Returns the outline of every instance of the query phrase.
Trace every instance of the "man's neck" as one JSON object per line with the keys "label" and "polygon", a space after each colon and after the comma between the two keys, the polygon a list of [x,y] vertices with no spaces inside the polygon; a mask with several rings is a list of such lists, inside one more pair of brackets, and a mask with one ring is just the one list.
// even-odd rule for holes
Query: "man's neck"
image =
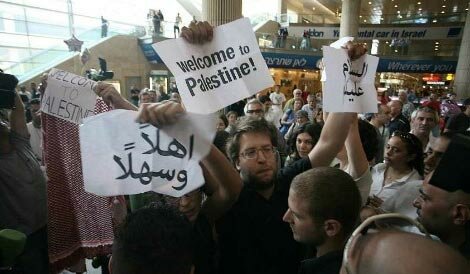
{"label": "man's neck", "polygon": [[458,250],[465,242],[466,241],[465,226],[459,226],[454,230],[444,234],[440,235],[438,235],[442,242]]}
{"label": "man's neck", "polygon": [[274,185],[270,187],[271,188],[260,190],[256,190],[256,192],[262,196],[267,200],[269,200],[271,197],[273,193],[274,189]]}
{"label": "man's neck", "polygon": [[335,251],[341,251],[344,249],[345,241],[347,240],[342,237],[339,236],[335,238],[328,238],[325,242],[325,243],[321,245],[316,247],[317,248],[317,252],[316,257],[318,258],[328,253]]}
{"label": "man's neck", "polygon": [[423,144],[423,149],[426,148],[427,145],[429,141],[429,133],[425,134],[426,133],[417,133],[413,130],[410,132],[417,137],[421,142],[422,146]]}

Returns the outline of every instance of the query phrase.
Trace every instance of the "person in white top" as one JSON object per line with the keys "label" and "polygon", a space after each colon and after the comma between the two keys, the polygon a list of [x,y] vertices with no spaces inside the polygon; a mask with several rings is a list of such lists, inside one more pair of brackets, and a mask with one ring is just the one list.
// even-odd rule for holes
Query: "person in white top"
{"label": "person in white top", "polygon": [[394,194],[409,181],[422,179],[424,170],[423,155],[423,151],[421,143],[417,137],[410,133],[406,132],[395,131],[392,136],[388,141],[384,157],[384,163],[380,163],[374,166],[372,170],[372,175],[373,181],[370,192],[369,204],[375,207],[380,207],[381,204]]}
{"label": "person in white top", "polygon": [[179,36],[180,31],[180,25],[182,22],[182,20],[178,12],[177,15],[175,19],[174,26],[174,36],[176,39],[177,35],[176,37],[176,33],[177,31]]}
{"label": "person in white top", "polygon": [[270,100],[271,99],[273,110],[277,112],[278,111],[282,112],[282,106],[286,99],[284,94],[280,92],[280,85],[275,85],[274,88],[274,92],[272,92],[269,96]]}
{"label": "person in white top", "polygon": [[42,163],[42,149],[43,151],[42,142],[42,131],[41,120],[40,103],[39,99],[32,99],[30,103],[31,107],[32,121],[27,124],[27,128],[30,135],[30,144],[33,152],[39,162]]}
{"label": "person in white top", "polygon": [[305,104],[302,108],[302,110],[307,111],[309,120],[312,122],[314,122],[315,115],[316,109],[316,96],[313,94],[309,94],[307,97],[307,104]]}

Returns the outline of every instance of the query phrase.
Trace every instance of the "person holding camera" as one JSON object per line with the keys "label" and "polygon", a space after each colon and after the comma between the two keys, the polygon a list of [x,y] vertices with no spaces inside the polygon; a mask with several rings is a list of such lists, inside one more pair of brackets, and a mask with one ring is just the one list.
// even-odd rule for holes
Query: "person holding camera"
{"label": "person holding camera", "polygon": [[[47,218],[46,195],[46,180],[39,163],[31,148],[29,140],[30,136],[27,127],[25,113],[25,108],[19,94],[14,91],[17,81],[14,76],[0,73],[1,82],[12,82],[11,88],[7,89],[2,85],[0,92],[2,103],[0,107],[11,109],[9,121],[2,119],[0,121],[0,229],[14,229],[26,234],[27,238],[24,250],[17,260],[15,268],[24,273],[48,273],[47,232],[46,228]],[[14,102],[6,106],[5,102]]]}

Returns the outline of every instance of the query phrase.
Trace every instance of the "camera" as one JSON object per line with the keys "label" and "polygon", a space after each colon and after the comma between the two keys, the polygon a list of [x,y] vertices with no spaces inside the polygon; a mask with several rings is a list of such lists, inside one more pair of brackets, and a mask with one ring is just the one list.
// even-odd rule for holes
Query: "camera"
{"label": "camera", "polygon": [[15,104],[15,99],[16,93],[15,89],[18,83],[18,79],[13,75],[4,73],[1,69],[0,72],[0,110],[1,108],[8,109],[13,109],[13,108]]}

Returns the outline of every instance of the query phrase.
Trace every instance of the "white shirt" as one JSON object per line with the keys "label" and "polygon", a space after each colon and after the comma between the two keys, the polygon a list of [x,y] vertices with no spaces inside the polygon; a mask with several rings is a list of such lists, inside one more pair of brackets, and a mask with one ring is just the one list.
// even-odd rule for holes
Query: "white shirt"
{"label": "white shirt", "polygon": [[315,117],[313,117],[315,110],[316,109],[312,109],[309,105],[310,104],[306,104],[300,109],[306,111],[308,113],[308,117],[311,122],[313,122]]}
{"label": "white shirt", "polygon": [[282,110],[282,103],[286,101],[285,95],[284,94],[279,92],[280,93],[272,92],[269,97],[273,104],[273,108],[276,109]]}
{"label": "white shirt", "polygon": [[373,181],[371,186],[370,195],[375,195],[381,199],[385,202],[388,198],[392,196],[403,186],[408,182],[415,180],[421,180],[422,178],[420,174],[414,169],[409,173],[401,178],[395,180],[388,185],[384,185],[384,179],[385,181],[384,175],[386,168],[386,164],[382,163],[379,163],[372,168],[372,179]]}

